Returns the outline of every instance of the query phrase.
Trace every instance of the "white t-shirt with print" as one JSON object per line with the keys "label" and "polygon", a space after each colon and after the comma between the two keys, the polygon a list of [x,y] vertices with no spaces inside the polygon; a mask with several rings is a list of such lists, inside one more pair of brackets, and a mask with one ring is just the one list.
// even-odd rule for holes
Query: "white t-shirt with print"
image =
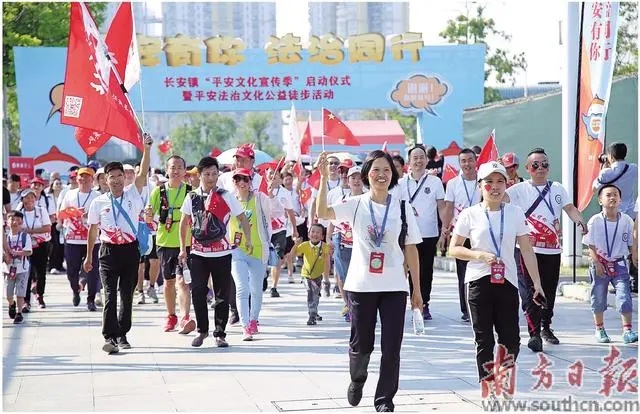
{"label": "white t-shirt with print", "polygon": [[275,197],[269,197],[269,201],[271,210],[271,222],[272,234],[276,234],[281,232],[286,231],[286,222],[285,205],[281,202],[280,198],[273,196]]}
{"label": "white t-shirt with print", "polygon": [[480,203],[481,193],[476,180],[465,180],[462,175],[459,175],[448,181],[445,196],[445,201],[453,202],[454,210],[453,216],[450,227],[454,227],[458,216],[463,209]]}
{"label": "white t-shirt with print", "polygon": [[293,229],[292,225],[289,221],[288,215],[286,214],[286,210],[293,210],[293,205],[291,195],[287,190],[280,186],[273,191],[274,195],[280,202],[284,208],[285,212],[284,216],[284,220],[286,231],[286,236],[289,237],[293,235]]}
{"label": "white t-shirt with print", "polygon": [[[522,209],[514,205],[504,203],[504,231],[501,246],[501,259],[505,266],[505,277],[513,286],[518,287],[517,271],[514,254],[513,254],[517,237],[529,234],[529,229]],[[489,222],[485,213],[485,207],[481,204],[476,204],[470,208],[464,209],[460,214],[452,233],[469,239],[473,250],[483,251],[497,255],[491,236]],[[491,267],[486,262],[477,260],[470,260],[467,265],[465,276],[465,284],[491,274]],[[499,211],[487,211],[496,242],[500,244],[501,215],[503,214]]]}
{"label": "white t-shirt with print", "polygon": [[296,192],[295,187],[290,190],[286,189],[286,187],[282,187],[282,191],[287,192],[290,196],[292,207],[296,220],[295,226],[298,226],[304,223],[305,218],[302,214],[302,207],[299,194]]}
{"label": "white t-shirt with print", "polygon": [[[327,180],[327,194],[336,188],[340,187],[341,179],[335,180]],[[312,194],[310,198],[309,208],[311,208],[311,203],[317,198],[318,194],[318,190],[312,187]],[[317,219],[318,224],[322,224],[325,228],[329,228],[328,227],[330,220],[321,219]],[[316,216],[314,211],[312,216]]]}
{"label": "white t-shirt with print", "polygon": [[[353,226],[353,244],[351,261],[344,286],[345,290],[355,292],[409,291],[409,286],[404,269],[404,255],[398,243],[401,227],[400,198],[391,197],[386,226],[380,248],[375,246],[370,208],[371,204],[379,232],[387,206],[371,202],[371,192],[365,194],[348,198],[345,203],[334,204],[333,209],[337,220],[343,222],[350,222]],[[418,244],[422,242],[414,215],[406,214],[408,232],[404,244]],[[369,273],[371,252],[379,252],[384,254],[383,274]],[[411,208],[410,204],[405,204],[408,213]]]}
{"label": "white t-shirt with print", "polygon": [[[125,244],[134,242],[137,238],[137,219],[144,208],[144,206],[136,185],[126,187],[121,197],[117,198],[108,193],[102,194],[94,199],[89,207],[88,224],[91,225],[95,224],[99,225],[100,233],[99,238],[101,242],[115,244]],[[124,213],[118,208],[117,203],[121,204],[122,208],[135,228],[132,227],[127,220]]]}
{"label": "white t-shirt with print", "polygon": [[[89,225],[88,224],[87,216],[83,216],[71,219],[65,219],[63,223],[65,242],[69,244],[86,245],[87,243]],[[79,188],[67,191],[59,206],[59,211],[72,207],[81,209],[84,213],[88,213],[89,208],[93,200],[101,194],[97,191],[91,189],[89,193],[81,193]]]}
{"label": "white t-shirt with print", "polygon": [[[604,225],[605,221],[602,213],[598,213],[590,218],[587,224],[588,232],[583,238],[583,244],[588,246],[592,245],[596,248],[597,254],[607,261],[614,261],[625,258],[630,252],[633,244],[633,231],[634,223],[632,218],[624,213],[619,213],[618,229],[616,233],[616,221],[606,221],[607,229],[606,233]],[[608,253],[607,242],[612,250],[610,256]]]}
{"label": "white t-shirt with print", "polygon": [[[11,250],[22,251],[28,251],[32,252],[33,250],[31,238],[27,234],[23,239],[22,233],[22,231],[15,235],[8,232],[5,241],[7,243],[7,247]],[[30,267],[30,261],[29,257],[15,257],[9,265],[3,261],[2,265],[3,273],[10,274],[10,265],[16,266],[16,273],[24,273],[29,271]],[[23,244],[23,240],[24,239],[24,247]]]}
{"label": "white t-shirt with print", "polygon": [[445,199],[445,192],[441,180],[436,176],[425,174],[417,180],[413,179],[409,173],[399,180],[396,194],[405,200],[410,201],[413,196],[412,204],[413,208],[411,214],[417,214],[416,220],[420,229],[422,239],[423,238],[439,237],[438,224],[438,214],[437,201]]}
{"label": "white t-shirt with print", "polygon": [[[27,211],[23,208],[20,210],[23,214],[23,229],[33,229],[52,224],[49,215],[44,208],[41,208],[36,205],[35,210]],[[51,241],[51,233],[49,230],[48,232],[31,234],[33,248],[37,248],[40,243]]]}
{"label": "white t-shirt with print", "polygon": [[[564,187],[559,182],[553,182],[545,197],[527,219],[531,231],[530,234],[531,243],[535,253],[544,254],[558,254],[562,252],[560,219],[562,214],[562,209],[566,206],[572,203]],[[545,185],[535,187],[530,180],[528,180],[510,187],[506,191],[511,203],[520,207],[525,212],[529,209],[538,198],[540,193],[544,191]],[[557,219],[557,225],[553,224]]]}
{"label": "white t-shirt with print", "polygon": [[[47,211],[50,216],[55,215],[57,210],[55,198],[51,194],[47,194],[43,191],[40,196],[36,202],[36,205],[41,207],[45,211]],[[44,198],[48,199],[48,209],[47,207],[47,203]]]}
{"label": "white t-shirt with print", "polygon": [[[333,234],[341,234],[341,243],[344,247],[351,248],[353,243],[353,238],[351,225],[348,221],[330,220],[331,224],[333,224],[334,228]],[[336,204],[343,203],[351,196],[351,188],[343,188],[340,186],[331,190],[327,195],[327,204],[330,208]]]}
{"label": "white t-shirt with print", "polygon": [[[207,246],[203,245],[192,236],[190,253],[203,257],[220,257],[225,256],[231,253],[233,246],[229,241],[229,223],[231,216],[239,216],[245,212],[240,203],[232,193],[228,191],[224,191],[221,195],[228,208],[227,214],[220,220],[225,224],[227,231],[224,238]],[[182,214],[190,217],[193,223],[193,214],[191,197],[191,193],[188,193],[185,198],[180,210]],[[204,195],[202,188],[198,187],[194,192],[199,195]],[[205,209],[208,204],[210,195],[205,200]]]}

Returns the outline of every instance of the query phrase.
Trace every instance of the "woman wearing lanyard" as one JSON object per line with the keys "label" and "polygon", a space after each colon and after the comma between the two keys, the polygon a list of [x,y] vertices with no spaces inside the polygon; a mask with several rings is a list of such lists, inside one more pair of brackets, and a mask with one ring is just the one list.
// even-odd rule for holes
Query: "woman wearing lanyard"
{"label": "woman wearing lanyard", "polygon": [[[351,304],[350,371],[351,381],[347,394],[349,403],[354,406],[358,405],[362,397],[362,392],[367,376],[367,370],[375,338],[376,317],[379,310],[382,327],[380,374],[374,402],[377,411],[394,411],[393,398],[398,390],[400,355],[404,327],[406,300],[409,288],[404,269],[405,260],[409,268],[414,288],[411,300],[413,308],[423,309],[419,279],[419,266],[416,246],[421,240],[414,214],[405,214],[407,229],[404,256],[399,241],[402,229],[401,206],[399,199],[392,197],[388,191],[398,183],[398,175],[390,155],[377,149],[369,154],[362,167],[363,183],[371,189],[368,193],[348,198],[346,202],[327,207],[327,182],[329,175],[329,168],[326,154],[321,154],[318,163],[321,176],[320,190],[316,201],[318,218],[350,222],[353,228],[353,248],[344,288]],[[411,211],[411,205],[405,205],[405,211]]]}
{"label": "woman wearing lanyard", "polygon": [[[462,211],[455,226],[450,246],[450,253],[456,258],[468,261],[465,277],[467,305],[476,343],[476,358],[479,380],[482,384],[483,396],[492,396],[495,390],[503,386],[502,379],[511,372],[519,352],[520,345],[518,311],[519,302],[516,264],[513,253],[516,239],[520,245],[522,256],[531,276],[534,288],[533,297],[538,304],[544,304],[544,294],[541,287],[537,264],[529,238],[529,230],[522,210],[517,206],[502,203],[508,178],[505,168],[497,162],[488,162],[479,167],[478,176],[482,191],[482,202]],[[494,360],[494,326],[497,333],[500,346],[506,348],[507,355],[496,368],[491,366]],[[470,249],[464,246],[466,239],[470,240]],[[513,390],[502,390],[507,397]]]}

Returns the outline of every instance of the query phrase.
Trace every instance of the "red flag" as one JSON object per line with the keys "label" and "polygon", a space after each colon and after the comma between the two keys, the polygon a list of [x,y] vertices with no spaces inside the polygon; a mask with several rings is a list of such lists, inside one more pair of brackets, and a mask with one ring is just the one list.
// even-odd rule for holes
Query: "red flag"
{"label": "red flag", "polygon": [[166,154],[168,152],[172,149],[172,142],[168,139],[163,139],[158,145],[158,149],[162,154]]}
{"label": "red flag", "polygon": [[112,135],[105,133],[99,132],[84,128],[75,128],[74,136],[76,140],[85,153],[90,156],[96,153],[102,146],[108,142]]}
{"label": "red flag", "polygon": [[308,179],[308,183],[309,185],[317,190],[319,190],[321,176],[319,170],[316,168],[313,172]]}
{"label": "red flag", "polygon": [[265,175],[262,175],[262,177],[260,185],[258,191],[268,196],[269,196],[268,188],[268,184],[267,179]]}
{"label": "red flag", "polygon": [[294,166],[292,170],[295,176],[300,177],[302,176],[303,170],[302,165],[300,161],[297,161]]}
{"label": "red flag", "polygon": [[450,164],[445,164],[442,178],[442,182],[445,183],[459,175],[459,172],[455,167]]}
{"label": "red flag", "polygon": [[484,145],[477,159],[477,169],[483,164],[490,161],[495,161],[499,159],[499,155],[498,150],[495,144],[495,128],[491,133]]}
{"label": "red flag", "polygon": [[336,139],[341,145],[352,146],[359,146],[360,144],[351,131],[341,120],[327,109],[323,108],[323,135]]}
{"label": "red flag", "polygon": [[300,143],[301,154],[309,154],[310,152],[310,147],[312,144],[312,139],[310,127],[310,122],[307,122],[307,124]]}
{"label": "red flag", "polygon": [[300,201],[302,205],[306,204],[311,197],[312,193],[311,187],[307,187],[307,188],[301,191],[300,196]]}
{"label": "red flag", "polygon": [[63,108],[61,116],[61,123],[109,134],[131,143],[142,150],[142,136],[136,123],[133,111],[128,102],[105,54],[104,46],[100,40],[100,34],[89,11],[84,3],[72,2],[71,7],[67,60],[63,96]]}
{"label": "red flag", "polygon": [[116,11],[105,38],[105,42],[117,72],[124,84],[128,92],[138,81],[140,77],[141,68],[135,31],[132,6],[130,2],[122,2]]}
{"label": "red flag", "polygon": [[211,150],[210,155],[210,156],[214,158],[220,155],[223,152],[217,147],[215,147]]}

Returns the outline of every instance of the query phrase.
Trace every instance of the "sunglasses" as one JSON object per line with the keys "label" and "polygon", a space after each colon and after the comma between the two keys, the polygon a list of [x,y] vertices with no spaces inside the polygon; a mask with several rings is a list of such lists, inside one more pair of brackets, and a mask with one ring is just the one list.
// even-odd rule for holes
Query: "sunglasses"
{"label": "sunglasses", "polygon": [[338,162],[334,161],[335,162],[329,162],[329,165],[340,165],[340,164],[339,160]]}
{"label": "sunglasses", "polygon": [[250,180],[250,178],[245,176],[237,176],[233,177],[234,181],[237,182],[243,181],[244,182],[249,182]]}
{"label": "sunglasses", "polygon": [[536,170],[541,167],[544,169],[548,169],[549,167],[549,163],[545,161],[541,162],[536,161],[531,163],[531,168],[534,170]]}

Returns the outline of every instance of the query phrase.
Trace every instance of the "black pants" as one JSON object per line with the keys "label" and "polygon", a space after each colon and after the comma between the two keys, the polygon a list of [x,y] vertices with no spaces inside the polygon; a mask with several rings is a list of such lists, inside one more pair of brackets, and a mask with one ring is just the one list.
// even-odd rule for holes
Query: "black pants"
{"label": "black pants", "polygon": [[351,303],[351,327],[349,356],[351,381],[357,383],[365,383],[367,376],[367,368],[370,356],[374,348],[376,321],[378,310],[380,314],[381,326],[381,351],[380,374],[375,394],[374,405],[378,411],[384,407],[394,410],[393,398],[397,392],[399,380],[400,353],[403,335],[407,296],[406,292],[347,292]]}
{"label": "black pants", "polygon": [[64,270],[63,269],[64,251],[64,245],[60,243],[60,232],[56,227],[56,223],[52,223],[51,228],[51,235],[52,239],[50,243],[49,251],[49,255],[48,270],[56,269],[60,271]]}
{"label": "black pants", "polygon": [[93,249],[92,260],[93,269],[86,275],[82,269],[82,265],[87,253],[87,245],[83,244],[73,244],[65,243],[64,249],[67,267],[66,271],[70,286],[73,292],[79,292],[79,282],[81,271],[86,278],[88,290],[87,302],[94,302],[99,286],[99,252],[100,244],[95,244]]}
{"label": "black pants", "polygon": [[537,263],[541,280],[541,285],[547,301],[547,307],[543,309],[533,301],[533,283],[523,260],[522,261],[520,250],[517,248],[515,256],[518,270],[518,275],[519,291],[522,302],[522,308],[525,315],[530,336],[536,336],[540,335],[541,328],[549,328],[552,322],[553,312],[560,271],[561,259],[561,254],[536,254]]}
{"label": "black pants", "polygon": [[[420,286],[422,298],[424,306],[428,306],[429,304],[432,287],[433,277],[433,267],[434,259],[437,253],[437,247],[438,237],[431,238],[423,238],[421,243],[416,245],[418,251],[420,271]],[[409,278],[410,290],[411,294],[413,294],[413,286],[411,278]]]}
{"label": "black pants", "polygon": [[518,306],[518,289],[508,281],[503,284],[491,284],[489,275],[467,283],[467,296],[470,320],[474,334],[474,338],[476,345],[476,358],[479,380],[489,380],[493,378],[494,346],[494,327],[498,337],[498,343],[506,348],[508,355],[514,357],[500,362],[503,367],[508,368],[512,367],[519,353],[520,344]]}
{"label": "black pants", "polygon": [[38,247],[34,248],[30,259],[31,263],[30,264],[29,279],[27,285],[27,291],[25,294],[25,302],[30,303],[31,289],[31,283],[36,282],[36,294],[43,297],[45,292],[47,264],[49,251],[49,242],[39,243]]}
{"label": "black pants", "polygon": [[[102,243],[99,250],[99,272],[102,284],[105,290],[106,299],[103,310],[103,322],[102,333],[105,339],[115,339],[125,335],[130,331],[132,322],[132,305],[134,292],[137,282],[139,258],[138,241],[131,243],[119,245],[107,243]],[[120,309],[117,313],[117,304],[118,286],[120,295]]]}
{"label": "black pants", "polygon": [[[460,308],[463,315],[468,313],[466,301],[465,282],[465,277],[468,261],[456,259],[456,271],[458,279],[459,300]],[[464,247],[471,249],[471,244],[469,239],[467,239],[464,244]]]}
{"label": "black pants", "polygon": [[236,291],[236,286],[233,277],[230,279],[229,286],[229,295],[228,299],[229,307],[230,312],[234,313],[235,315],[239,315],[237,308]]}
{"label": "black pants", "polygon": [[229,298],[230,284],[232,279],[231,272],[231,254],[219,257],[205,257],[194,254],[189,254],[189,266],[191,273],[192,280],[191,287],[193,305],[196,316],[197,325],[199,333],[208,333],[209,329],[208,307],[207,304],[208,282],[210,275],[212,278],[215,298],[214,317],[215,328],[212,336],[226,338],[226,326],[228,322],[229,314]]}

